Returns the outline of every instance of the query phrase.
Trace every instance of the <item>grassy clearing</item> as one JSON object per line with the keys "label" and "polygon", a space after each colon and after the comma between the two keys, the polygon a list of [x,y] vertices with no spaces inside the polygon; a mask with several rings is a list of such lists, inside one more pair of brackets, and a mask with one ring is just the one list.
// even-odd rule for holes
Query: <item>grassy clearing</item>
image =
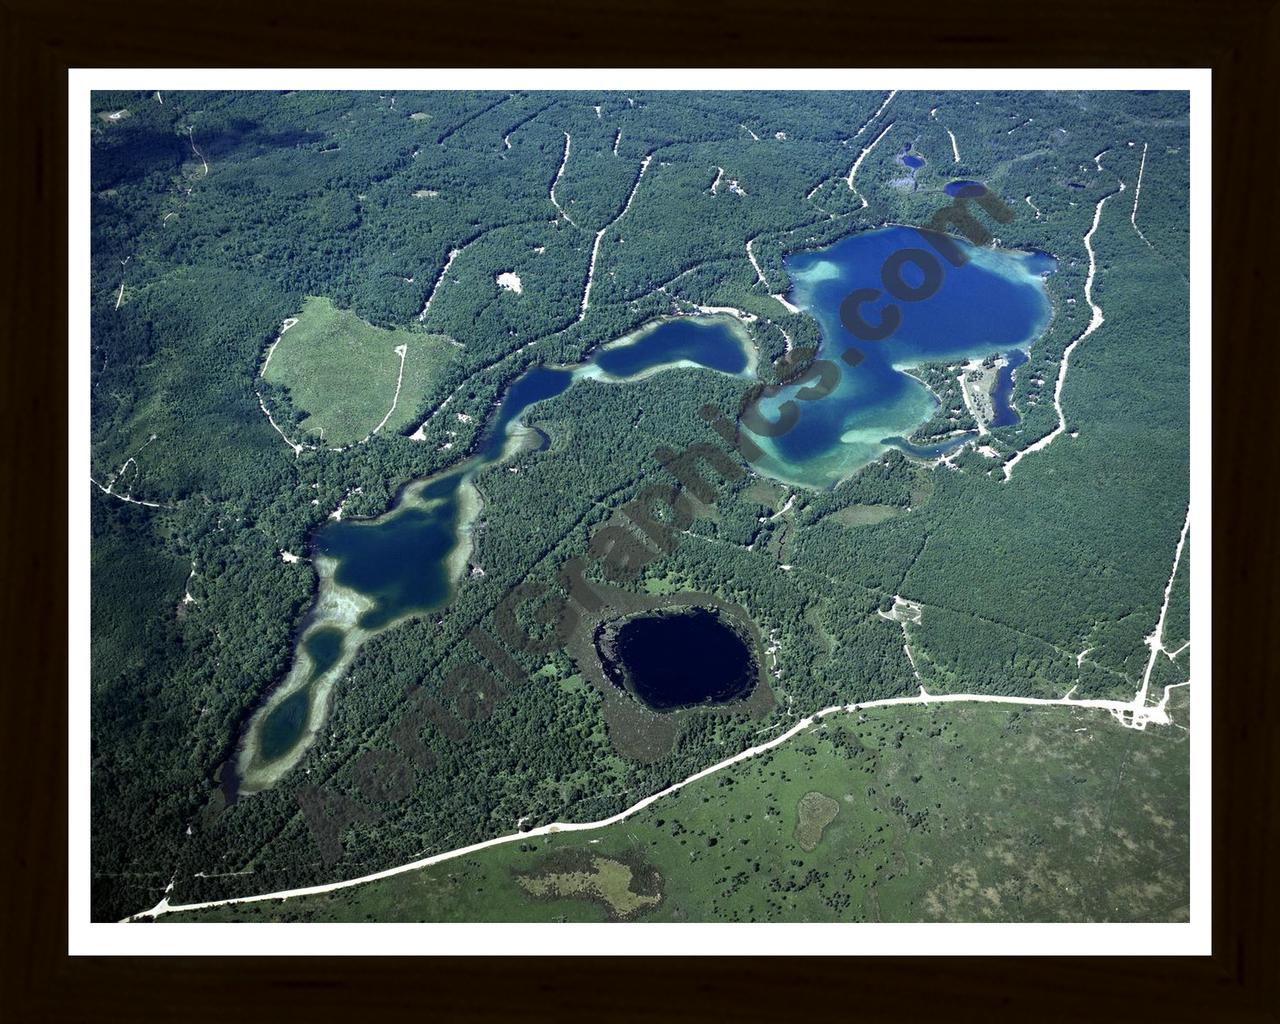
{"label": "grassy clearing", "polygon": [[787,488],[765,478],[755,478],[745,491],[745,496],[749,499],[776,510],[786,501]]}
{"label": "grassy clearing", "polygon": [[853,504],[840,509],[831,514],[831,518],[843,525],[853,527],[867,525],[874,525],[897,517],[903,514],[905,510],[899,507],[886,505]]}
{"label": "grassy clearing", "polygon": [[390,330],[372,326],[349,310],[338,309],[328,298],[308,297],[295,325],[280,338],[264,373],[265,380],[288,388],[293,406],[305,414],[297,432],[310,440],[342,445],[362,440],[385,418],[395,398],[400,366],[397,346],[407,345],[401,389],[394,411],[381,430],[393,434],[414,422],[441,370],[457,351],[446,337],[407,330]]}
{"label": "grassy clearing", "polygon": [[[1104,714],[1075,709],[955,706],[886,709],[836,718],[770,753],[708,778],[615,826],[593,832],[534,838],[373,884],[281,904],[249,904],[160,920],[448,921],[606,920],[620,916],[599,893],[608,890],[641,920],[1054,921],[1117,920],[1180,921],[1188,914],[1188,733],[1176,727],[1126,730]],[[635,907],[622,892],[620,871],[604,878],[580,878],[557,896],[550,882],[535,894],[522,879],[578,873],[596,875],[590,857],[621,862],[644,884],[626,883],[631,896],[661,893],[661,902]],[[1179,723],[1187,723],[1186,689],[1177,690],[1170,709]],[[830,808],[837,804],[811,851],[803,844]]]}

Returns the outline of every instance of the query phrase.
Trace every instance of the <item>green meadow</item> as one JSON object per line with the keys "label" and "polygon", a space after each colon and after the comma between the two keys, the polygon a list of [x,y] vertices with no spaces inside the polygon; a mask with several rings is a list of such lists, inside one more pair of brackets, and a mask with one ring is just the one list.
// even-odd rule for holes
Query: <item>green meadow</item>
{"label": "green meadow", "polygon": [[[342,445],[360,441],[376,429],[396,403],[380,432],[395,433],[416,422],[433,382],[457,350],[446,337],[407,329],[382,329],[363,320],[352,311],[337,308],[329,298],[307,297],[296,323],[279,338],[262,375],[267,382],[287,388],[289,403],[303,417],[298,421],[300,440]],[[396,393],[401,361],[396,349],[406,345],[403,374],[398,399]]]}
{"label": "green meadow", "polygon": [[[754,921],[1180,921],[1188,918],[1188,733],[1181,728],[1140,731],[1124,728],[1104,713],[1072,708],[1015,708],[978,705],[872,709],[860,715],[837,716],[764,755],[715,774],[615,825],[600,830],[529,838],[411,873],[321,896],[223,907],[162,917],[160,921]],[[1188,691],[1175,689],[1170,708],[1176,723],[1188,721]]]}

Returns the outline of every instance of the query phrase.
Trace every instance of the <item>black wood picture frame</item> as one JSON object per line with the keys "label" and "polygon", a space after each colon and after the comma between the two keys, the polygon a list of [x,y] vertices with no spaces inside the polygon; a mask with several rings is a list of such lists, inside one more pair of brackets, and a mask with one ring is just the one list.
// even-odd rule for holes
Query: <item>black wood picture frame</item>
{"label": "black wood picture frame", "polygon": [[[1167,0],[1118,6],[1012,4],[814,5],[799,10],[757,0],[701,7],[661,0],[611,9],[578,0],[537,1],[505,9],[390,3],[277,5],[261,2],[89,4],[54,0],[0,1],[5,158],[0,165],[6,229],[0,402],[5,450],[0,578],[4,581],[4,634],[11,653],[1,689],[6,820],[0,838],[4,947],[0,1017],[16,1021],[266,1018],[270,1016],[508,1020],[514,1017],[791,1020],[807,1015],[894,1020],[1123,1019],[1264,1021],[1280,1019],[1277,862],[1275,603],[1276,449],[1269,404],[1276,379],[1274,289],[1267,280],[1276,220],[1275,188],[1280,6],[1272,2]],[[100,958],[67,956],[67,638],[66,469],[67,68],[80,67],[283,67],[535,66],[1212,67],[1213,75],[1214,595],[1213,955],[1195,958],[707,959]],[[780,931],[761,928],[761,954],[785,952]]]}

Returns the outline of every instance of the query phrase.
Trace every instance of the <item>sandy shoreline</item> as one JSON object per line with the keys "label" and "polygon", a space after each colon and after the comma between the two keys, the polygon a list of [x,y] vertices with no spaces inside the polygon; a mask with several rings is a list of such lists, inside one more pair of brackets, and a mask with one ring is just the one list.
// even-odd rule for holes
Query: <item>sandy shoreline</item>
{"label": "sandy shoreline", "polygon": [[[459,485],[455,544],[444,560],[450,589],[438,607],[412,610],[371,631],[357,625],[361,615],[374,606],[374,599],[335,583],[336,559],[318,554],[312,559],[317,575],[316,597],[295,642],[293,663],[283,681],[270,692],[252,715],[237,746],[235,757],[241,793],[248,795],[268,789],[296,766],[314,743],[329,716],[332,697],[366,640],[453,601],[474,549],[473,532],[484,506],[482,496],[470,479],[472,473],[464,470],[465,478]],[[262,723],[279,705],[306,687],[314,687],[307,723],[295,744],[284,754],[265,764],[257,758]],[[312,661],[304,646],[308,637],[318,629],[337,628],[343,632],[342,653],[329,671],[311,680]],[[411,508],[425,508],[440,499],[424,500],[420,493],[432,482],[459,469],[455,467],[408,484],[398,501],[379,517],[348,521],[364,525],[377,525]],[[292,556],[295,561],[306,560],[299,556]]]}

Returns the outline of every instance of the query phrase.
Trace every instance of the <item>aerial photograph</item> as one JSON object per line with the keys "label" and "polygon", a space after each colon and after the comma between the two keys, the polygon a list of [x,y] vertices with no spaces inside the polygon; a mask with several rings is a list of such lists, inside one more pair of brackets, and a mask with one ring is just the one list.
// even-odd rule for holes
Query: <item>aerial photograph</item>
{"label": "aerial photograph", "polygon": [[141,926],[218,923],[1187,923],[1191,918],[1191,95],[1184,91],[374,90],[94,91],[71,125],[89,138],[87,350],[89,465],[71,500],[89,506],[88,771],[89,918],[158,936],[218,931]]}

